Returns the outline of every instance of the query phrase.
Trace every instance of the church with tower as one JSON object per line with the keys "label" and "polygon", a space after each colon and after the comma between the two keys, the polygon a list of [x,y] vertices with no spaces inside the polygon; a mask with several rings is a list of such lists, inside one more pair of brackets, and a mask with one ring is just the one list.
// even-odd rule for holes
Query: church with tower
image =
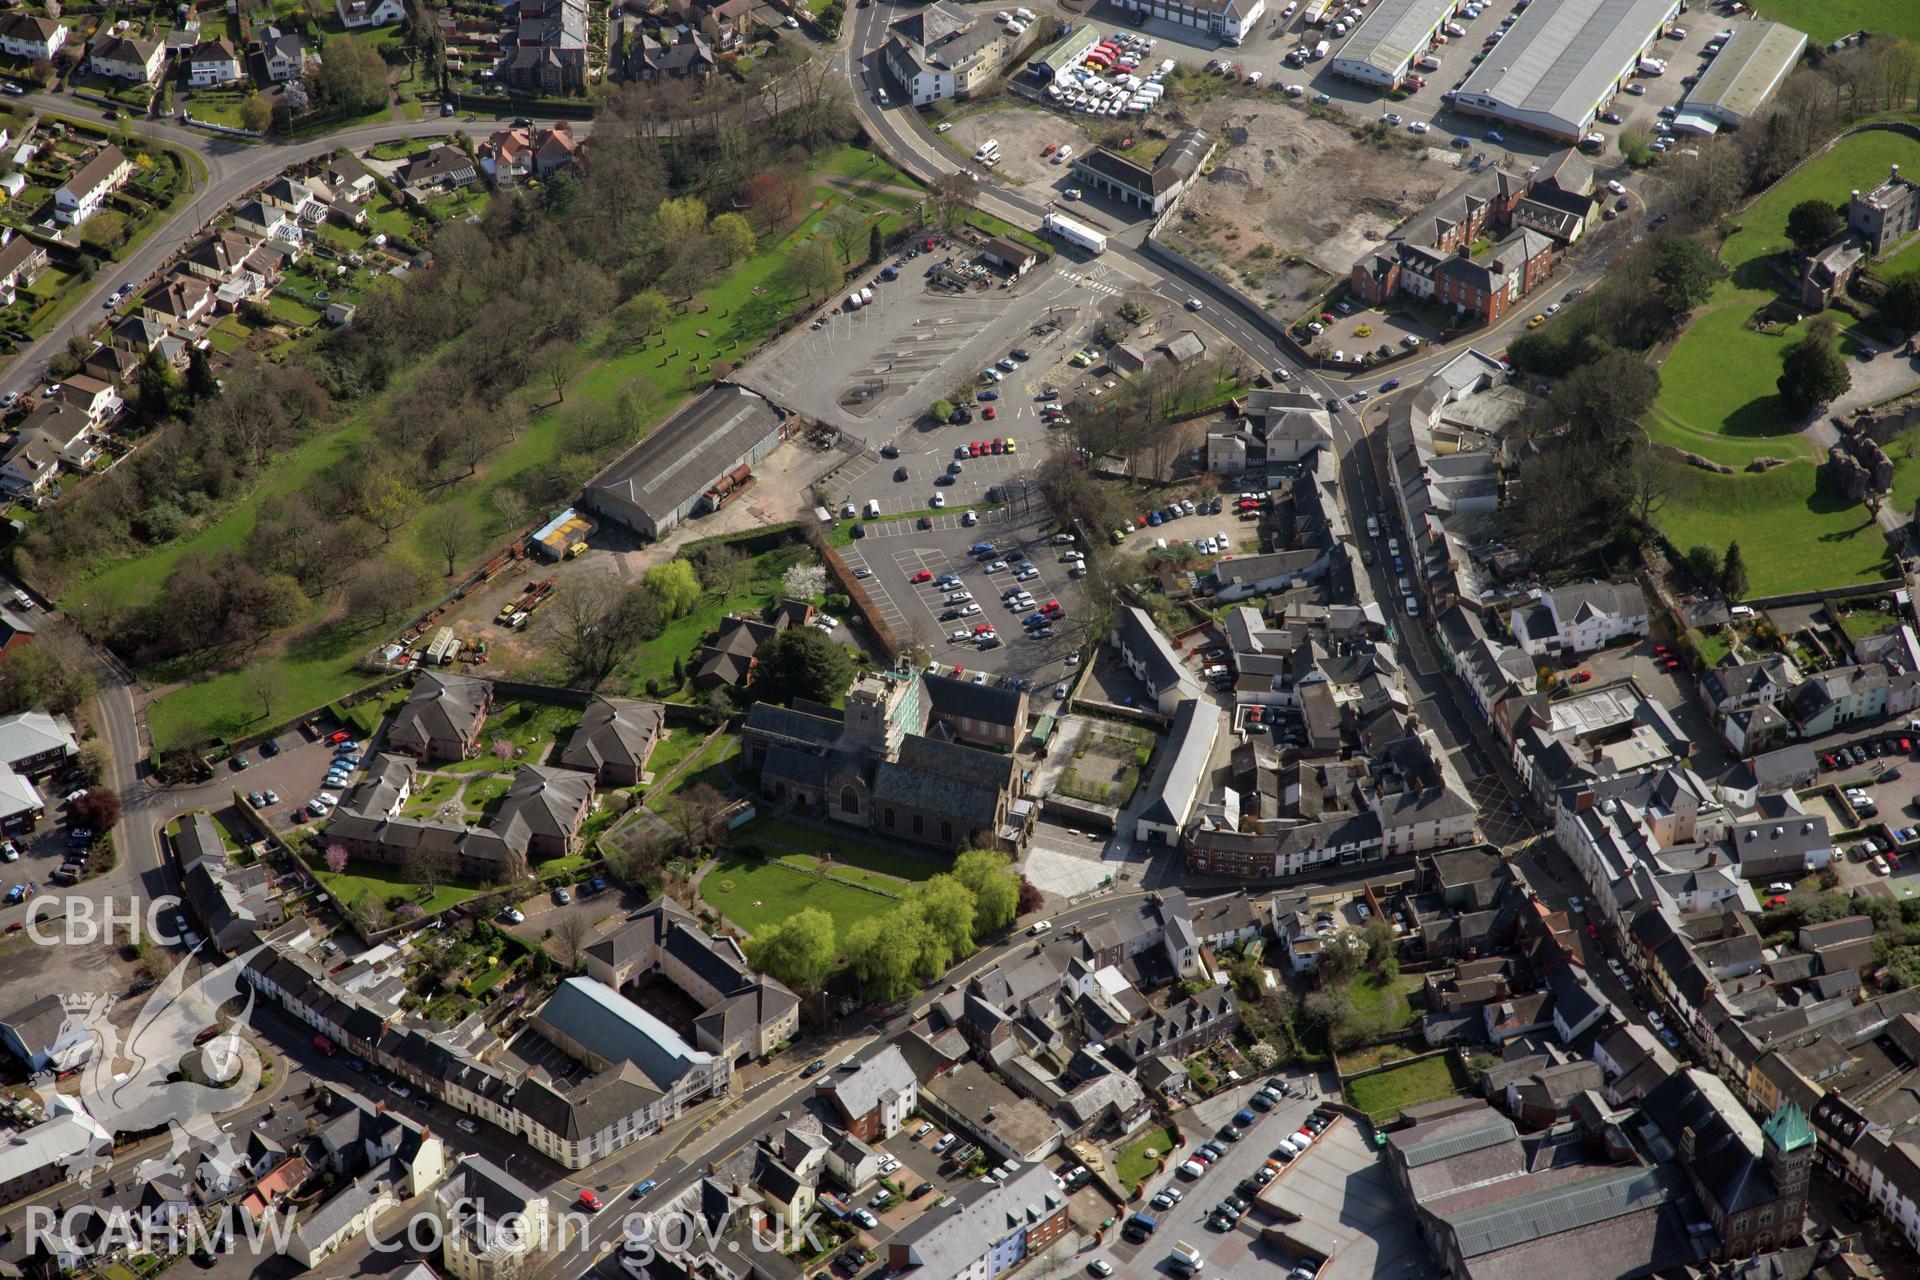
{"label": "church with tower", "polygon": [[843,710],[798,699],[792,708],[757,702],[750,710],[742,731],[744,763],[759,773],[762,799],[779,809],[832,821],[947,852],[979,847],[1012,852],[1024,838],[1024,822],[1014,810],[1021,797],[1021,771],[1010,753],[967,744],[952,718],[942,715],[925,678],[916,673],[885,670],[860,677],[847,692]]}

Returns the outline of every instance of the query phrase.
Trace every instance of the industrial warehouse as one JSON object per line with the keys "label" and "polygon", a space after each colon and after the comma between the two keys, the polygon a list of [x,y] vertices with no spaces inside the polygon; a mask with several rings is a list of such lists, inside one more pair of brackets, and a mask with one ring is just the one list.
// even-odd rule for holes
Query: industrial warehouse
{"label": "industrial warehouse", "polygon": [[1330,63],[1332,73],[1387,89],[1398,85],[1455,12],[1457,0],[1378,0]]}
{"label": "industrial warehouse", "polygon": [[1587,134],[1603,106],[1633,75],[1643,57],[1680,12],[1681,0],[1536,0],[1520,16],[1503,39],[1448,100],[1455,109],[1494,118],[1555,139],[1577,142]]}
{"label": "industrial warehouse", "polygon": [[724,502],[745,483],[747,468],[770,454],[788,432],[792,419],[773,403],[737,385],[721,383],[706,391],[607,467],[586,487],[583,504],[595,513],[655,540],[706,504],[710,507]]}
{"label": "industrial warehouse", "polygon": [[1674,127],[1708,134],[1720,128],[1739,128],[1770,100],[1798,62],[1808,43],[1806,34],[1778,22],[1750,21],[1739,24],[1684,101]]}

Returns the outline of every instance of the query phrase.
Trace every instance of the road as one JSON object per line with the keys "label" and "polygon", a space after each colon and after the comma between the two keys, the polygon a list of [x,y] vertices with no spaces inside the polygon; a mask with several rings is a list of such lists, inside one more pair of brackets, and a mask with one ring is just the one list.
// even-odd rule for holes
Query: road
{"label": "road", "polygon": [[[59,325],[21,350],[0,373],[0,392],[24,392],[41,384],[48,358],[65,348],[69,338],[90,333],[101,321],[103,302],[124,283],[138,288],[156,275],[189,237],[199,231],[237,197],[277,176],[286,167],[347,147],[360,148],[391,140],[448,133],[464,123],[450,117],[415,121],[395,120],[290,142],[258,142],[215,135],[167,120],[136,121],[136,133],[196,154],[207,166],[208,178],[191,200],[127,257],[95,275],[88,293]],[[43,113],[100,124],[100,109],[63,95],[35,91],[11,101]]]}
{"label": "road", "polygon": [[[537,1274],[554,1277],[585,1259],[591,1261],[617,1245],[627,1215],[637,1210],[656,1209],[670,1202],[706,1173],[709,1159],[771,1129],[771,1121],[795,1104],[793,1092],[799,1063],[793,1071],[758,1083],[746,1096],[715,1114],[723,1118],[663,1133],[587,1170],[566,1185],[573,1194],[585,1187],[593,1188],[609,1206],[590,1221],[585,1246],[551,1259]],[[883,1021],[872,1020],[838,1043],[813,1049],[813,1055],[835,1062],[864,1052],[896,1035],[927,1009],[949,985],[965,983],[977,974],[1034,945],[1025,934],[1016,934],[1001,944],[983,950],[950,971],[928,992]],[[1051,916],[1056,933],[1096,919],[1142,895],[1143,891],[1103,896]],[[642,1178],[652,1178],[659,1184],[637,1204],[626,1197],[629,1187]]]}
{"label": "road", "polygon": [[[1277,336],[1276,323],[1209,281],[1192,280],[1139,251],[1146,228],[1137,226],[1130,234],[1111,236],[1103,260],[1179,308],[1197,297],[1205,321],[1240,348],[1257,368],[1287,371],[1290,386],[1337,405],[1332,415],[1343,494],[1351,526],[1363,530],[1366,514],[1394,511],[1385,497],[1384,471],[1367,430],[1367,412],[1383,415],[1387,397],[1356,408],[1342,403],[1355,386],[1305,366]],[[880,107],[872,94],[882,75],[875,52],[885,37],[888,9],[879,5],[854,9],[847,39],[835,59],[854,85],[854,104],[873,140],[897,163],[927,183],[964,167],[912,107]],[[1471,705],[1463,687],[1441,664],[1421,622],[1408,618],[1384,556],[1370,568],[1376,599],[1391,603],[1393,622],[1409,656],[1411,694],[1440,714],[1455,743],[1478,743],[1510,803],[1523,794],[1501,747],[1484,723],[1460,709]],[[1034,230],[1048,209],[990,182],[982,184],[975,203],[985,212]],[[1598,280],[1606,268],[1606,253],[1588,252],[1579,265],[1529,302],[1544,307]],[[1427,375],[1459,354],[1458,348],[1431,352],[1393,366],[1406,394],[1412,394]],[[1510,333],[1533,313],[1527,309],[1476,335],[1475,345],[1502,351]]]}

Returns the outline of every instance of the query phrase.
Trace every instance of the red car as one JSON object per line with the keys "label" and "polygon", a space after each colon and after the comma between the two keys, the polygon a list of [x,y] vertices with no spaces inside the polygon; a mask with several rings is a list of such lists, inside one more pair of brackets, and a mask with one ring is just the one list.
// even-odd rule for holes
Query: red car
{"label": "red car", "polygon": [[1589,923],[1585,925],[1585,931],[1588,938],[1597,941],[1599,938],[1599,932],[1596,925]]}
{"label": "red car", "polygon": [[997,455],[1004,452],[1004,439],[1000,438],[996,438],[991,443],[990,448],[992,453]]}
{"label": "red car", "polygon": [[1137,527],[1143,528],[1148,526],[1148,519],[1143,515],[1138,515],[1135,518]]}
{"label": "red car", "polygon": [[1788,901],[1786,897],[1777,895],[1769,899],[1767,904],[1769,908],[1785,905]]}
{"label": "red car", "polygon": [[[997,416],[997,412],[995,406],[989,405],[984,408],[983,413],[983,417],[987,420],[994,420]],[[997,453],[1001,451],[997,448],[993,451]]]}
{"label": "red car", "polygon": [[979,635],[993,631],[993,625],[989,623],[976,624],[973,630],[974,635]]}
{"label": "red car", "polygon": [[1057,149],[1057,144],[1053,143],[1048,143],[1042,150],[1042,156],[1051,156]]}
{"label": "red car", "polygon": [[24,922],[15,920],[6,926],[5,932],[9,934],[21,931],[24,927]]}
{"label": "red car", "polygon": [[970,456],[976,457],[980,456],[985,447],[983,442],[976,441],[970,443],[968,447]]}
{"label": "red car", "polygon": [[1569,683],[1576,684],[1583,684],[1592,680],[1592,672],[1588,669],[1582,669],[1569,678]]}
{"label": "red car", "polygon": [[329,1057],[336,1056],[337,1048],[329,1038],[323,1035],[317,1035],[312,1038],[313,1047],[324,1056]]}
{"label": "red car", "polygon": [[1676,671],[1680,670],[1682,665],[1678,659],[1669,657],[1663,662],[1663,668],[1669,671]]}
{"label": "red car", "polygon": [[326,740],[329,745],[336,744],[347,741],[352,736],[348,731],[343,730],[336,731],[328,736]]}
{"label": "red car", "polygon": [[1912,752],[1911,739],[1903,737],[1899,741],[1899,750],[1904,754],[1908,754]]}
{"label": "red car", "polygon": [[929,570],[921,570],[913,575],[910,579],[911,584],[919,584],[931,581],[933,576]]}
{"label": "red car", "polygon": [[583,1208],[593,1212],[599,1211],[602,1207],[602,1203],[594,1192],[589,1189],[583,1189],[580,1193],[577,1203]]}

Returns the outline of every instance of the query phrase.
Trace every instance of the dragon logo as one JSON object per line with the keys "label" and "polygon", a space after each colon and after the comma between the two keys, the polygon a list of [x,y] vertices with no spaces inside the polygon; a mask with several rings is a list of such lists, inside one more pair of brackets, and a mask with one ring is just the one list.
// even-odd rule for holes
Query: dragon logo
{"label": "dragon logo", "polygon": [[[253,993],[217,1034],[197,1044],[225,1004],[243,995],[239,976],[258,949],[209,969],[189,956],[151,990],[123,1042],[109,1015],[118,998],[93,992],[65,999],[67,1016],[57,1043],[80,1044],[90,1038],[94,1049],[81,1072],[77,1094],[57,1090],[53,1073],[36,1075],[31,1086],[49,1113],[77,1112],[94,1122],[95,1143],[66,1160],[65,1171],[83,1186],[91,1185],[94,1173],[111,1165],[113,1135],[170,1131],[167,1160],[147,1165],[144,1177],[184,1174],[183,1158],[196,1143],[221,1179],[237,1175],[242,1161],[229,1136],[215,1123],[217,1116],[250,1102],[264,1075],[260,1052],[243,1035],[252,1010]],[[202,970],[189,984],[189,969]]]}

